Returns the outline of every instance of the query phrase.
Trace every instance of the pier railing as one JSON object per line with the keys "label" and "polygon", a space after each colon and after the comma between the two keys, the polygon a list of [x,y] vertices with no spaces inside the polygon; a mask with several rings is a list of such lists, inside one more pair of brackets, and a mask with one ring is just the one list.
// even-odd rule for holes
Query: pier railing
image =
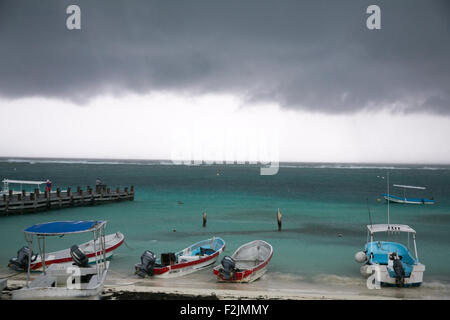
{"label": "pier railing", "polygon": [[130,201],[134,200],[134,186],[122,188],[118,187],[114,190],[104,185],[100,185],[93,189],[89,186],[84,190],[78,186],[76,190],[69,188],[62,192],[59,187],[55,191],[42,193],[37,189],[28,193],[24,190],[20,193],[14,193],[10,189],[8,194],[4,194],[0,196],[0,215],[19,214],[54,209],[78,206],[85,206],[111,202],[126,201]]}

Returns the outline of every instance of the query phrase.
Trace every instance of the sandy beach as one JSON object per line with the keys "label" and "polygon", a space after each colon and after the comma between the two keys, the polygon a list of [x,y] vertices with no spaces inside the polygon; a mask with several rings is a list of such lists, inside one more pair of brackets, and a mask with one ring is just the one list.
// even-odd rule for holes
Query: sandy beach
{"label": "sandy beach", "polygon": [[[174,279],[140,279],[133,276],[120,277],[116,274],[109,275],[105,283],[102,299],[111,300],[177,300],[181,299],[190,300],[357,300],[390,299],[399,299],[397,297],[366,295],[358,293],[340,292],[336,291],[332,292],[327,292],[316,288],[294,289],[272,288],[264,287],[264,283],[239,284],[196,281],[200,278],[194,276],[193,280],[185,277]],[[26,283],[26,274],[21,273],[13,276],[9,275],[8,286],[3,292],[2,299],[10,299],[10,292],[23,287]],[[36,277],[36,275],[32,275],[32,279]]]}
{"label": "sandy beach", "polygon": [[[379,290],[370,290],[366,288],[365,279],[357,277],[352,278],[327,275],[321,275],[313,281],[299,277],[293,277],[275,272],[268,272],[260,279],[251,283],[225,283],[217,282],[215,278],[211,276],[211,270],[207,269],[182,277],[165,279],[151,278],[140,278],[131,273],[125,274],[110,269],[104,285],[104,291],[101,299],[110,300],[242,300],[394,300],[411,300],[450,299],[450,291],[448,287],[436,282],[426,282],[419,288],[383,288]],[[0,274],[0,278],[8,277],[8,287],[3,291],[2,299],[10,299],[10,292],[26,285],[26,273],[5,273]],[[31,275],[31,279],[38,277],[37,273]]]}

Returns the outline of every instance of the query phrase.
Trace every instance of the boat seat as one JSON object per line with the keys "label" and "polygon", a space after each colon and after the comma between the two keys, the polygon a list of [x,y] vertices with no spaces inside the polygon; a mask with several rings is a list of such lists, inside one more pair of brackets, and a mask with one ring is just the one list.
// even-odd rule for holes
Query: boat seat
{"label": "boat seat", "polygon": [[182,255],[181,255],[179,256],[178,257],[178,263],[181,263],[188,262],[197,260],[201,257],[199,256]]}
{"label": "boat seat", "polygon": [[207,247],[201,246],[203,247],[199,247],[191,251],[191,255],[193,256],[204,255],[210,255],[212,254],[217,250],[211,249],[211,247]]}
{"label": "boat seat", "polygon": [[238,269],[246,269],[257,266],[258,265],[265,261],[264,260],[248,259],[235,259],[236,267]]}
{"label": "boat seat", "polygon": [[56,277],[52,276],[40,276],[31,282],[29,286],[31,288],[54,287],[56,286]]}

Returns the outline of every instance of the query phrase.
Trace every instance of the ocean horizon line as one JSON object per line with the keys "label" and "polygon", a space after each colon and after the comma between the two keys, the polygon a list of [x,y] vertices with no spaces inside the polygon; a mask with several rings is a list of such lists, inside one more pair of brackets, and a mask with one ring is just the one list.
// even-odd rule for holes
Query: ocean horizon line
{"label": "ocean horizon line", "polygon": [[[7,163],[27,163],[31,164],[40,163],[80,164],[100,165],[104,164],[109,165],[168,165],[178,166],[182,165],[191,166],[240,166],[259,167],[264,164],[259,163],[256,161],[240,161],[236,160],[232,162],[227,162],[223,160],[178,160],[175,162],[169,159],[145,159],[123,158],[77,158],[55,157],[4,157],[0,157],[0,162]],[[436,163],[401,163],[379,162],[320,162],[298,161],[279,161],[279,168],[300,168],[333,169],[384,169],[388,170],[393,169],[397,170],[401,169],[442,170],[450,170],[450,164]]]}

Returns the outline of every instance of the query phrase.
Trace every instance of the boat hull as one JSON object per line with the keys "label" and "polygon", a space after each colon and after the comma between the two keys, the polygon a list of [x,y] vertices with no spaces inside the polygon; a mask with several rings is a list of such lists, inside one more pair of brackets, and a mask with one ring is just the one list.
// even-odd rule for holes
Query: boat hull
{"label": "boat hull", "polygon": [[5,289],[7,285],[7,279],[0,279],[0,296],[1,294],[1,290],[2,292],[4,288]]}
{"label": "boat hull", "polygon": [[[12,292],[12,299],[15,300],[89,300],[99,300],[104,288],[104,282],[106,278],[109,267],[109,262],[106,262],[106,268],[101,274],[100,280],[92,285],[91,283],[87,284],[81,284],[81,288],[68,288],[66,284],[67,282],[67,278],[70,273],[68,273],[55,283],[61,285],[51,286],[41,286],[33,287],[33,282],[31,282],[29,288],[25,287],[21,289]],[[71,266],[73,265],[67,262],[66,266]],[[41,275],[41,277],[45,277],[45,275]]]}
{"label": "boat hull", "polygon": [[[70,248],[46,254],[45,257],[45,264],[47,267],[53,264],[58,264],[72,262],[72,258],[70,254]],[[110,259],[112,256],[114,251],[123,244],[124,240],[124,235],[119,232],[105,236],[106,248],[106,259]],[[78,246],[86,255],[89,259],[89,263],[91,264],[95,263],[95,252],[93,244],[93,240],[89,241]],[[43,271],[41,257],[38,255],[36,259],[30,264],[30,269],[33,271]],[[97,255],[103,258],[103,254],[101,250],[97,250]],[[100,246],[97,241],[96,248]],[[19,270],[15,269],[18,271],[27,271],[25,270]]]}
{"label": "boat hull", "polygon": [[[154,273],[152,277],[157,278],[172,278],[186,275],[209,267],[215,264],[218,258],[225,248],[225,241],[219,238],[214,238],[202,241],[184,249],[176,254],[179,263],[154,268]],[[192,256],[191,254],[193,250],[210,245],[209,246],[216,251],[210,255],[198,256]],[[135,270],[138,271],[138,264],[135,265]]]}
{"label": "boat hull", "polygon": [[423,204],[430,205],[434,204],[434,200],[428,199],[404,198],[399,197],[390,195],[384,195],[384,199],[387,201],[395,203],[406,204],[416,204],[421,205]]}
{"label": "boat hull", "polygon": [[220,253],[216,253],[215,256],[208,259],[204,259],[200,260],[195,263],[183,265],[176,265],[168,266],[161,268],[155,268],[155,272],[154,277],[157,278],[172,278],[181,276],[189,274],[206,268],[215,264],[218,258]]}
{"label": "boat hull", "polygon": [[[380,265],[376,264],[370,265],[371,264],[366,264],[360,267],[360,272],[363,277],[368,278],[373,272],[369,271],[369,266],[377,266],[379,269],[379,281],[381,286],[398,286],[395,278],[390,276],[388,269],[386,265]],[[425,270],[425,266],[419,263],[419,264],[413,266],[410,276],[404,278],[404,287],[416,286],[420,286],[423,281],[423,274]]]}
{"label": "boat hull", "polygon": [[[221,272],[222,267],[221,265],[217,266],[213,269],[213,273],[216,275],[217,281],[222,282],[249,283],[258,279],[266,273],[267,267],[273,256],[273,249],[271,245],[261,240],[257,240],[246,244],[237,249],[231,258],[236,259],[236,264],[239,268],[239,270],[234,272],[232,277],[229,279],[224,278]],[[259,246],[263,246],[266,250],[262,258],[258,251],[250,253],[254,257],[252,257],[244,262],[243,264],[239,258],[245,250],[252,250]]]}

